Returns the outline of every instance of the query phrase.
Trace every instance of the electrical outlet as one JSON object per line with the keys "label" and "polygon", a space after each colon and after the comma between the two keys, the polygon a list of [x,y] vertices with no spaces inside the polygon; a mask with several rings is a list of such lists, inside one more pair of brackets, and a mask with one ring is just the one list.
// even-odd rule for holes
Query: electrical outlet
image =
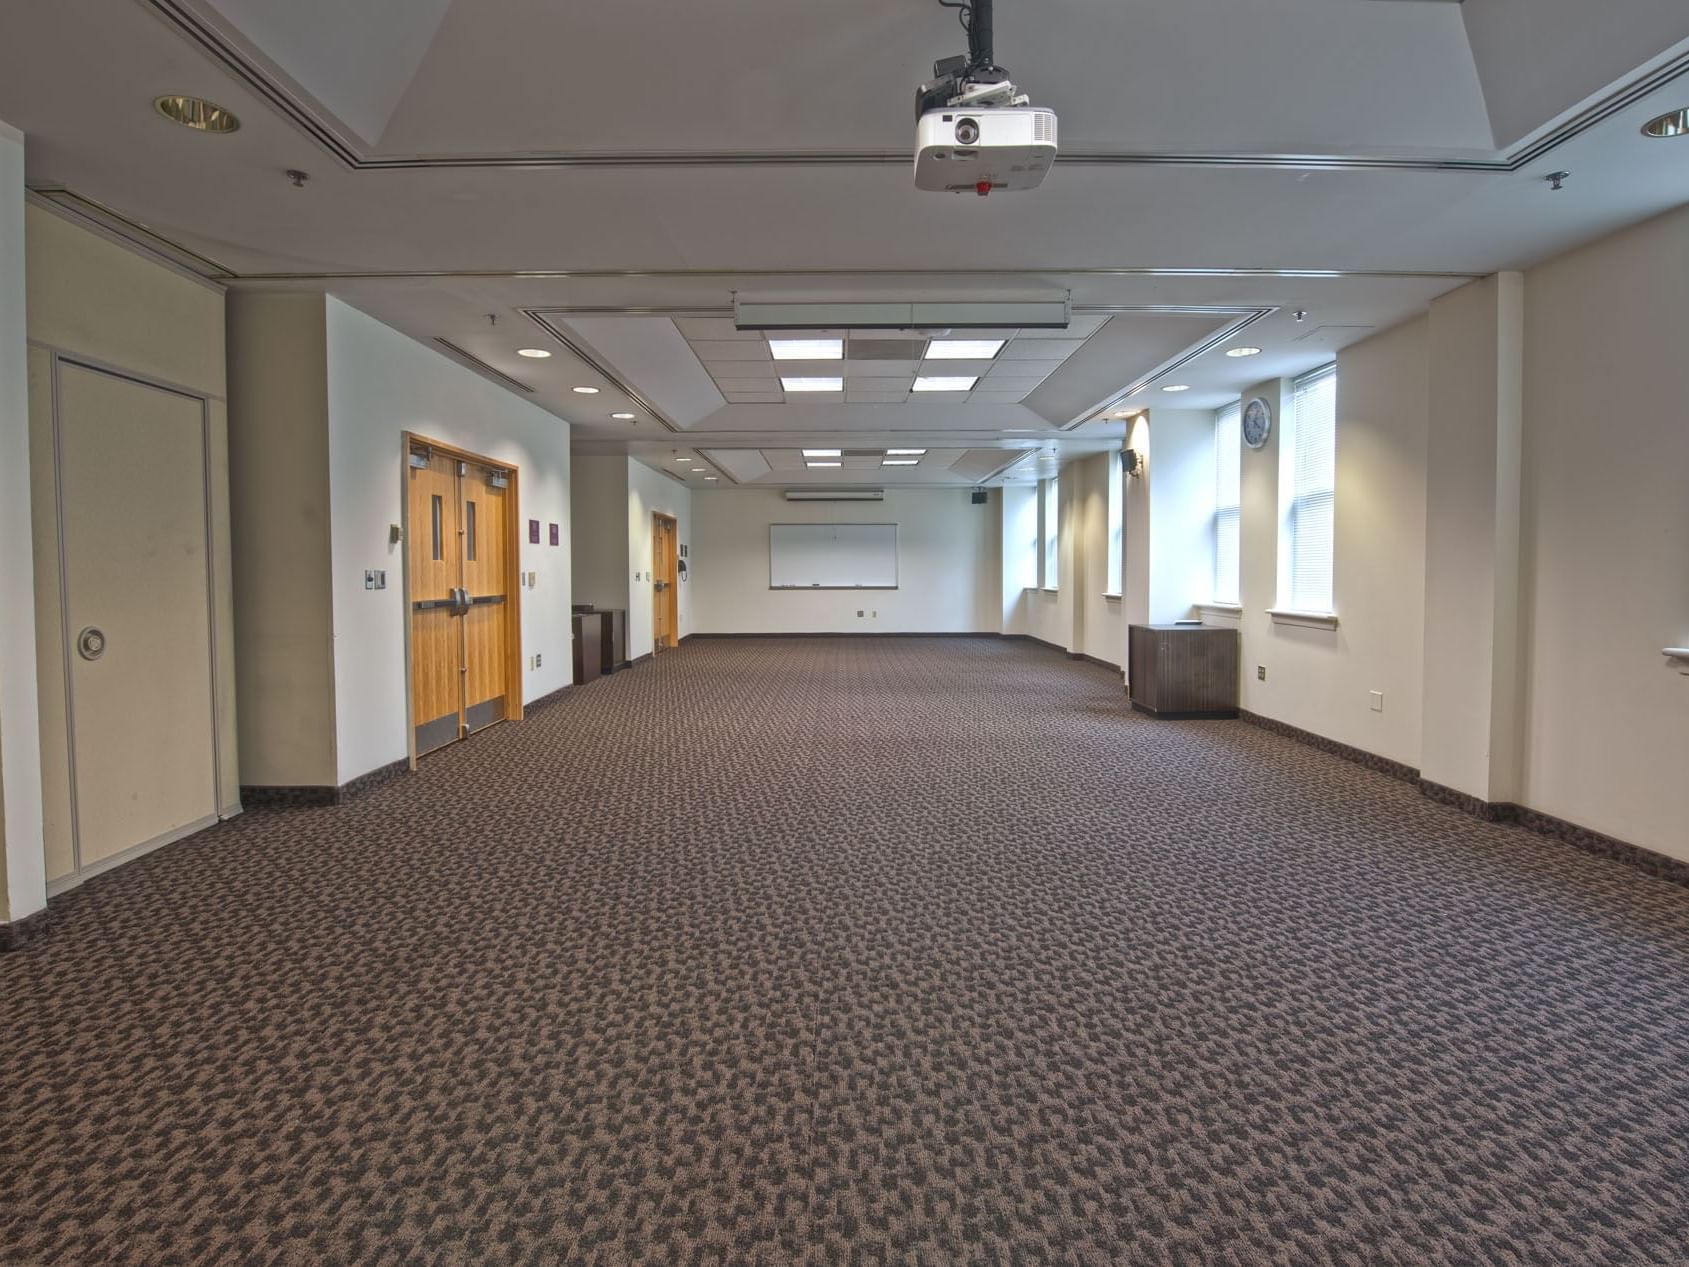
{"label": "electrical outlet", "polygon": [[1384,711],[1384,694],[1380,691],[1371,691],[1369,694],[1371,711],[1380,713]]}
{"label": "electrical outlet", "polygon": [[1257,679],[1260,681],[1265,681],[1267,677],[1267,673],[1266,666],[1262,665],[1257,665]]}
{"label": "electrical outlet", "polygon": [[858,609],[856,613],[858,618],[863,618],[865,614],[864,610]]}
{"label": "electrical outlet", "polygon": [[364,580],[364,586],[366,590],[373,590],[375,587],[375,574],[373,570],[366,570]]}
{"label": "electrical outlet", "polygon": [[543,653],[535,653],[534,658],[534,664],[536,669],[537,669],[543,666]]}

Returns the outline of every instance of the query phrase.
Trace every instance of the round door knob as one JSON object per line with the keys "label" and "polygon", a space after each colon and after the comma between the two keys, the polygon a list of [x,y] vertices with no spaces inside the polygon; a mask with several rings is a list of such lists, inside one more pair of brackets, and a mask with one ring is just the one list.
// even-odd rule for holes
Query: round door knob
{"label": "round door knob", "polygon": [[96,627],[87,627],[78,636],[78,651],[83,658],[90,661],[97,660],[104,652],[106,645],[104,632]]}

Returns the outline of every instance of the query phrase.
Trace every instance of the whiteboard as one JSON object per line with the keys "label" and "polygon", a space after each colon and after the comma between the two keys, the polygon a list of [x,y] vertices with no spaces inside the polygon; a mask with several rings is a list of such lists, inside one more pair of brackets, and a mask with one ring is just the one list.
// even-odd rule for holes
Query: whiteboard
{"label": "whiteboard", "polygon": [[898,588],[897,549],[897,526],[893,524],[770,524],[770,588],[841,589]]}

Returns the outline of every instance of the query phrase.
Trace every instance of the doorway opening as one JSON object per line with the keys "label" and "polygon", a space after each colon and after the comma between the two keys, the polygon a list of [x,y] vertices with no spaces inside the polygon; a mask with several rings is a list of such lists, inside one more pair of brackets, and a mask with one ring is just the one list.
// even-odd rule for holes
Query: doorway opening
{"label": "doorway opening", "polygon": [[518,471],[512,466],[409,433],[405,437],[406,520],[404,528],[408,622],[408,707],[413,760],[498,722],[522,716],[518,499]]}

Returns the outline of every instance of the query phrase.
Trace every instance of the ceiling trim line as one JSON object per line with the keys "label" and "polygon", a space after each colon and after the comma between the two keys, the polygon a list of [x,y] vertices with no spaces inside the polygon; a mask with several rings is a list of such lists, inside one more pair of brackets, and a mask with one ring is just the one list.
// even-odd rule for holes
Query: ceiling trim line
{"label": "ceiling trim line", "polygon": [[506,387],[531,395],[535,389],[498,369],[444,336],[433,336],[433,342],[470,368]]}
{"label": "ceiling trim line", "polygon": [[545,317],[544,311],[522,308],[521,312],[585,364],[672,433],[681,434],[686,430],[678,426],[644,396],[606,365],[583,344],[566,333]]}
{"label": "ceiling trim line", "polygon": [[1244,329],[1277,311],[1277,307],[1263,307],[1250,310],[1246,317],[1201,341],[1150,373],[1136,380],[1116,394],[1059,429],[1067,433],[1089,422],[1104,420],[1107,414],[1120,408],[1127,399],[1217,347],[1228,342]]}
{"label": "ceiling trim line", "polygon": [[36,204],[137,250],[180,273],[202,282],[219,285],[235,279],[238,275],[219,263],[172,240],[141,222],[119,212],[103,203],[56,184],[27,186],[25,198]]}
{"label": "ceiling trim line", "polygon": [[[601,152],[373,157],[361,151],[219,29],[181,0],[144,0],[155,13],[251,89],[348,168],[359,171],[488,168],[622,168],[778,166],[848,166],[912,164],[911,151]],[[1436,158],[1401,155],[1323,155],[1151,152],[1062,152],[1054,160],[1061,166],[1156,166],[1325,170],[1375,170],[1501,174],[1516,172],[1663,86],[1689,73],[1688,51],[1619,83],[1612,91],[1533,140],[1493,159]]]}
{"label": "ceiling trim line", "polygon": [[[365,280],[591,280],[732,278],[789,279],[837,277],[1043,277],[1053,275],[1095,277],[1263,278],[1284,279],[1474,280],[1489,275],[1481,272],[1434,270],[1369,270],[1293,268],[1066,267],[1056,266],[1033,268],[927,268],[679,269],[667,268],[520,270],[354,270],[323,272],[254,272],[229,275],[245,282],[352,281]],[[670,312],[674,309],[610,309],[596,311]],[[728,308],[697,310],[710,316],[732,311]],[[584,314],[594,309],[573,309]]]}

